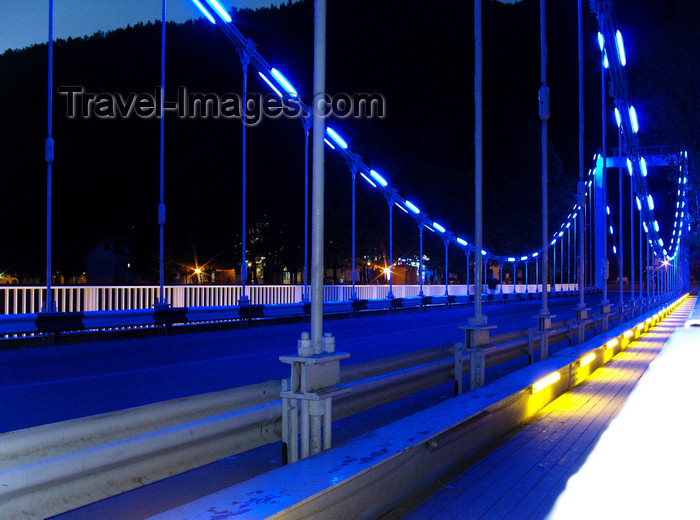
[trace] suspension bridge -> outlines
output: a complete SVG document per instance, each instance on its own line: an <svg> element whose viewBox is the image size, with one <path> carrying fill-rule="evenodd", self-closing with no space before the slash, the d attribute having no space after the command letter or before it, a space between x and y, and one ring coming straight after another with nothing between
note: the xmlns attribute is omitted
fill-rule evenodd
<svg viewBox="0 0 700 520"><path fill-rule="evenodd" d="M472 241L442 225L438 210L424 208L364 160L338 130L325 124L318 96L323 100L325 57L325 1L316 1L314 99L308 103L280 70L269 64L217 0L194 1L206 20L224 33L240 56L245 100L251 66L273 95L298 107L305 138L306 229L303 285L260 286L248 284L246 249L246 115L242 119L242 254L240 285L173 286L165 285L163 230L166 223L163 184L164 117L160 117L160 284L152 286L51 286L51 170L54 159L51 117L46 141L47 185L47 286L0 288L3 382L0 392L3 404L0 509L6 518L258 518L445 518L567 515L572 489L563 490L569 477L582 468L604 479L605 468L585 469L598 439L609 444L606 430L659 352L683 366L696 317L689 291L688 258L682 237L688 235L688 152L677 147L640 145L640 123L627 85L624 40L610 0L591 0L590 9L597 19L603 101L614 92L614 111L603 105L602 150L587 161L583 154L583 86L579 69L579 175L574 206L553 233L549 229L547 202L547 124L550 114L547 80L545 0L541 0L542 69L538 108L542 126L542 248L526 253L485 251L482 233L481 1L475 2L475 233ZM357 283L359 264L354 260L347 285L323 286L323 154L338 154L352 175L352 259L356 259L356 182L364 182L383 197L389 216L385 285ZM398 208L419 231L416 284L394 283L393 214ZM673 168L674 215L669 230L663 228L647 178L654 167ZM445 253L444 285L426 283L423 248L424 231L441 239ZM448 258L456 252L466 257L465 283L449 284ZM49 20L49 115L52 101L52 3ZM614 114L618 147L609 147L606 119ZM582 68L582 6L579 0L579 63ZM161 67L164 63L166 23L161 24ZM497 273L496 289L488 289L488 272ZM612 261L620 285L609 281Z"/></svg>

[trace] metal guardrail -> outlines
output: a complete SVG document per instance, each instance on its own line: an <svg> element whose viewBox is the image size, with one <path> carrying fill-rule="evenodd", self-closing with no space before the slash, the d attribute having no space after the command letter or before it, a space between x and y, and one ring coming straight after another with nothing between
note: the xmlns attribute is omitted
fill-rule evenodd
<svg viewBox="0 0 700 520"><path fill-rule="evenodd" d="M26 518L25 512L40 510L42 515L51 516L217 460L281 440L281 380L275 380L248 386L143 406L136 408L0 434L0 512L3 518ZM454 345L448 345L355 365L341 366L341 382L351 388L351 392L334 400L334 419L341 419L455 379ZM510 340L485 348L486 364L491 366L529 354L539 347L538 338L528 331L528 338L516 338L512 332L494 336L493 340ZM558 322L550 333L550 345L562 340L575 341L579 329L566 322ZM587 330L602 326L602 317L596 316L586 322ZM469 372L469 355L462 365L462 376ZM623 321L624 313L616 315L615 320Z"/></svg>

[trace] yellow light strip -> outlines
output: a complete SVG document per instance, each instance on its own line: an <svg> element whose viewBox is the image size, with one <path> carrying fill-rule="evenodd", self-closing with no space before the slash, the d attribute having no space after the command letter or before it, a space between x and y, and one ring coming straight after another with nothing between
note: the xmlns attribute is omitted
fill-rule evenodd
<svg viewBox="0 0 700 520"><path fill-rule="evenodd" d="M532 386L532 392L536 393L558 381L561 377L560 372L555 372L536 382Z"/></svg>
<svg viewBox="0 0 700 520"><path fill-rule="evenodd" d="M637 330L641 330L640 331L644 329L644 322L640 323L636 326Z"/></svg>
<svg viewBox="0 0 700 520"><path fill-rule="evenodd" d="M595 358L596 356L595 352L592 352L581 358L580 362L580 366L583 367L587 365L592 362Z"/></svg>
<svg viewBox="0 0 700 520"><path fill-rule="evenodd" d="M614 347L618 344L618 340L616 339L614 339L609 341L605 344L606 348L606 349L610 349Z"/></svg>
<svg viewBox="0 0 700 520"><path fill-rule="evenodd" d="M634 335L634 331L632 330L627 330L629 331L625 331L625 333L623 335L624 338L628 338L633 336Z"/></svg>

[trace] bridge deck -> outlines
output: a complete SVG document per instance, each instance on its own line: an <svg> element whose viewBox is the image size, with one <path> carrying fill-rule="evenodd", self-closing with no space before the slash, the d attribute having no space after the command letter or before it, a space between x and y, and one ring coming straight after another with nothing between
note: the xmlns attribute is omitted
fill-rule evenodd
<svg viewBox="0 0 700 520"><path fill-rule="evenodd" d="M691 312L696 299L690 297L669 317L608 364L595 372L588 381L557 399L544 408L537 417L493 451L450 481L445 481L431 490L432 495L417 504L420 498L390 513L386 518L403 518L412 520L481 518L488 519L542 518L546 517L572 475L578 471L611 421L618 413L641 377L660 351L675 328L681 326Z"/></svg>

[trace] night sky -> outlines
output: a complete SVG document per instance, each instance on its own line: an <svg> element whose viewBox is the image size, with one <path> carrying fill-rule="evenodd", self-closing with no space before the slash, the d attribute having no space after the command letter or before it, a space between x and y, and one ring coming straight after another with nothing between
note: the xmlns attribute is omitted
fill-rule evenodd
<svg viewBox="0 0 700 520"><path fill-rule="evenodd" d="M112 30L141 22L161 20L162 1L158 0L123 0L115 1L95 0L54 0L54 33L56 38L78 37L92 34L98 31ZM48 0L4 0L0 5L0 54L9 48L15 49L46 41L48 37ZM191 0L171 0L167 3L168 21L182 22L202 16ZM280 4L282 0L222 0L221 4L227 7L250 8L267 7Z"/></svg>
<svg viewBox="0 0 700 520"><path fill-rule="evenodd" d="M388 117L383 121L336 121L336 126L370 167L378 168L401 193L432 213L451 231L472 241L473 179L464 173L473 169L472 29L469 23L473 4L448 5L421 18L425 3L385 1L382 13L365 4L354 15L378 41L367 41L338 24L349 7L337 2L329 27L327 86L330 92L383 92L388 98ZM499 209L539 204L537 182L522 182L525 171L539 169L538 137L536 94L539 83L539 42L536 2L532 0L527 16L500 24L486 23L486 59L493 68L485 77L488 104L485 123L487 172L500 182L487 182L486 248L494 252L527 254L540 245L538 218L525 219ZM96 239L85 228L91 226L101 233L131 232L152 239L154 176L129 178L133 168L127 159L151 172L155 167L157 127L124 122L124 137L143 135L142 142L118 141L108 132L88 150L74 138L116 130L118 123L68 122L55 128L60 144L56 180L56 246L78 251L69 232L81 225L86 242ZM191 258L195 247L204 258L218 256L224 266L236 264L235 236L239 190L230 158L230 140L238 154L237 125L223 131L214 123L194 122L186 128L171 119L166 130L168 225L168 249ZM549 1L549 77L553 106L550 133L558 176L551 179L550 190L562 189L550 196L550 214L556 226L571 208L577 168L576 112L575 4ZM676 144L655 124L669 108L652 102L639 73L645 69L650 43L647 32L660 26L675 2L616 0L614 5L625 36L632 99L639 99L642 144ZM239 90L239 68L233 47L203 21L196 33L181 33L181 41L198 41L191 54L170 35L168 56L177 58L177 69L169 68L168 81L204 89ZM243 15L236 22L243 33L255 40L263 57L286 73L307 100L310 92L311 21L310 6L297 27L275 28L274 12L264 23ZM55 0L55 35L59 39L160 19L161 0L109 2ZM112 79L124 56L145 54L129 40L103 54L90 51L101 58L86 68L73 58L74 72L67 81L67 67L57 67L57 81L85 82L93 90L135 89L147 92L157 80L157 63L141 64L137 77ZM282 121L250 136L249 145L260 149L250 154L250 171L266 172L277 170L282 178L297 174L303 159L296 128ZM46 42L48 1L0 2L0 49ZM594 17L584 1L587 62L584 81L592 94L587 106L586 169L599 143L600 78ZM20 149L31 159L31 170L43 175L41 157L43 105L31 104L34 147L6 147L11 162ZM346 254L347 200L332 197L346 192L342 183L331 194L330 205L341 220L329 223L327 230L340 229L340 237L330 237L329 251L336 247L340 256ZM15 73L12 88L27 91L22 82L32 81L34 100L43 98L45 59L36 48L33 56L38 66L33 76ZM180 176L200 168L198 189L211 188L212 203L195 208ZM181 21L201 16L190 0L168 1L169 20ZM33 244L36 259L41 260L42 208L37 209L30 224L33 234L16 247ZM101 179L92 172L95 164L104 178L119 177L103 201L83 196ZM152 60L158 58L157 32L152 28L139 29L139 43ZM345 179L348 167L334 157L327 159L328 179ZM294 231L300 226L288 216L260 212L259 222L279 218ZM111 221L125 198L132 198L132 211L123 214L118 227ZM297 185L279 186L283 209L299 200L288 195ZM276 155L291 154L288 160L269 156L270 142L284 148L289 140L292 148ZM270 0L223 2L234 7L270 5ZM363 214L383 235L385 211L378 216ZM31 122L18 120L5 130L11 138ZM205 136L216 141L200 141L196 154L180 145ZM208 44L217 58L216 67L200 58ZM493 14L519 8L486 1ZM261 181L260 193L271 196L272 184ZM398 255L411 253L398 236ZM136 199L132 185L152 195ZM505 106L519 103L521 109L507 115ZM514 56L527 47L527 63ZM417 105L418 95L429 101L430 107ZM404 243L415 246L416 237L406 236ZM70 217L63 207L82 211ZM83 213L100 216L84 222ZM451 9L456 20L444 20ZM74 42L72 50L88 49ZM145 32L157 39L143 41ZM4 247L16 245L6 237ZM249 198L257 193L252 185Z"/></svg>

